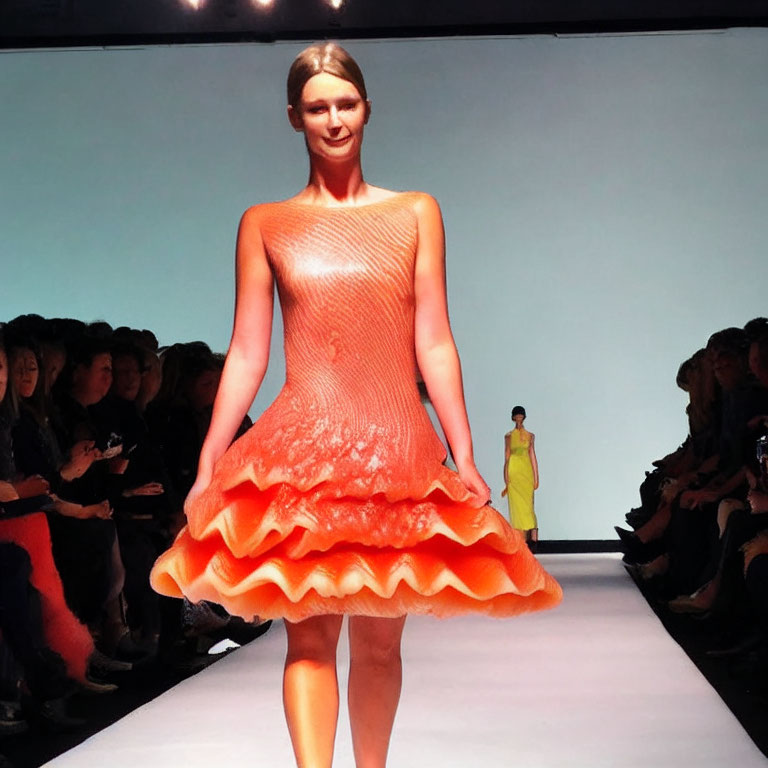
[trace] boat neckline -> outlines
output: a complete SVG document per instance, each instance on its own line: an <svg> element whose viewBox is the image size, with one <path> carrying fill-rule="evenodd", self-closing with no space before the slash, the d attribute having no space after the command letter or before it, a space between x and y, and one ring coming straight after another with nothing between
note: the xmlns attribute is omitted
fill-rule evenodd
<svg viewBox="0 0 768 768"><path fill-rule="evenodd" d="M361 204L337 205L329 205L329 206L312 203L308 203L290 199L282 201L281 203L325 211L348 210L357 210L383 204L392 202L412 193L404 190L404 192L398 192L385 198Z"/></svg>

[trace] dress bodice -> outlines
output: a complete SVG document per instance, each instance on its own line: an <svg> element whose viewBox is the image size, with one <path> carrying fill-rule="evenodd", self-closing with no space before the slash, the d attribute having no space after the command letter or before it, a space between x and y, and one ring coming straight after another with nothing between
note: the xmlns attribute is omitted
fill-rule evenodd
<svg viewBox="0 0 768 768"><path fill-rule="evenodd" d="M420 400L416 383L414 275L419 226L413 205L420 193L400 193L384 200L360 206L324 207L288 201L264 205L260 213L260 227L267 258L275 279L283 315L286 370L285 386L248 435L249 461L265 485L286 481L307 488L331 479L343 493L364 494L379 492L399 498L416 488L419 494L443 475L455 494L468 495L456 476L441 472L446 453ZM275 456L285 457L285 463L275 461Z"/></svg>
<svg viewBox="0 0 768 768"><path fill-rule="evenodd" d="M414 270L417 240L417 221L412 207L413 195L406 194L358 207L324 207L288 202L272 205L262 229L267 254L277 283L284 322L286 370L286 385L294 392L336 409L342 401L363 406L368 413L391 414L393 396L413 401L418 399L415 378L414 331Z"/></svg>
<svg viewBox="0 0 768 768"><path fill-rule="evenodd" d="M530 433L526 432L522 434L520 429L515 429L510 432L509 442L510 454L513 454L517 456L527 456L530 446Z"/></svg>

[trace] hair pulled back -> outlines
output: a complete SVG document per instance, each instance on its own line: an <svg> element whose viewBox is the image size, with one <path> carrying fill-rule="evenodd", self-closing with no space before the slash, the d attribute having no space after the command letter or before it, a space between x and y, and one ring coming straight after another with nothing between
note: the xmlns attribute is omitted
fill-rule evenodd
<svg viewBox="0 0 768 768"><path fill-rule="evenodd" d="M315 75L323 72L333 75L349 82L354 85L363 99L367 100L367 93L362 72L357 63L347 51L336 43L329 42L310 46L303 50L294 60L290 68L287 80L287 103L295 109L299 107L302 91L308 80Z"/></svg>

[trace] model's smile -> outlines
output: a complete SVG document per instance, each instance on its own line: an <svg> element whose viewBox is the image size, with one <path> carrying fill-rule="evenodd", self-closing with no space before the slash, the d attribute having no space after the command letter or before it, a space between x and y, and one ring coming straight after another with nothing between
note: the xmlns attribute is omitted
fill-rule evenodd
<svg viewBox="0 0 768 768"><path fill-rule="evenodd" d="M352 134L349 134L341 138L325 137L324 140L326 143L332 146L339 146L344 144L352 138Z"/></svg>

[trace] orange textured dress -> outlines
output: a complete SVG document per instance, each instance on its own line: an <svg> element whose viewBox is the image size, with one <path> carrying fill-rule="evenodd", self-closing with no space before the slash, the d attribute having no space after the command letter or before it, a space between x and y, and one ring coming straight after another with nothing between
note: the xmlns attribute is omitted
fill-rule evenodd
<svg viewBox="0 0 768 768"><path fill-rule="evenodd" d="M246 434L236 441L216 464L211 484L190 507L187 525L153 567L152 584L162 594L214 601L238 616L300 620L317 614L348 614L391 617L420 613L446 616L475 611L501 617L551 607L561 600L561 588L531 555L522 537L491 507L474 508L474 498L456 474L443 465L446 454L421 403L415 379L414 320L414 271L418 223L412 206L418 193L405 193L361 207L324 208L289 201L265 205L261 233L279 293L285 332L286 383L277 398Z"/></svg>

